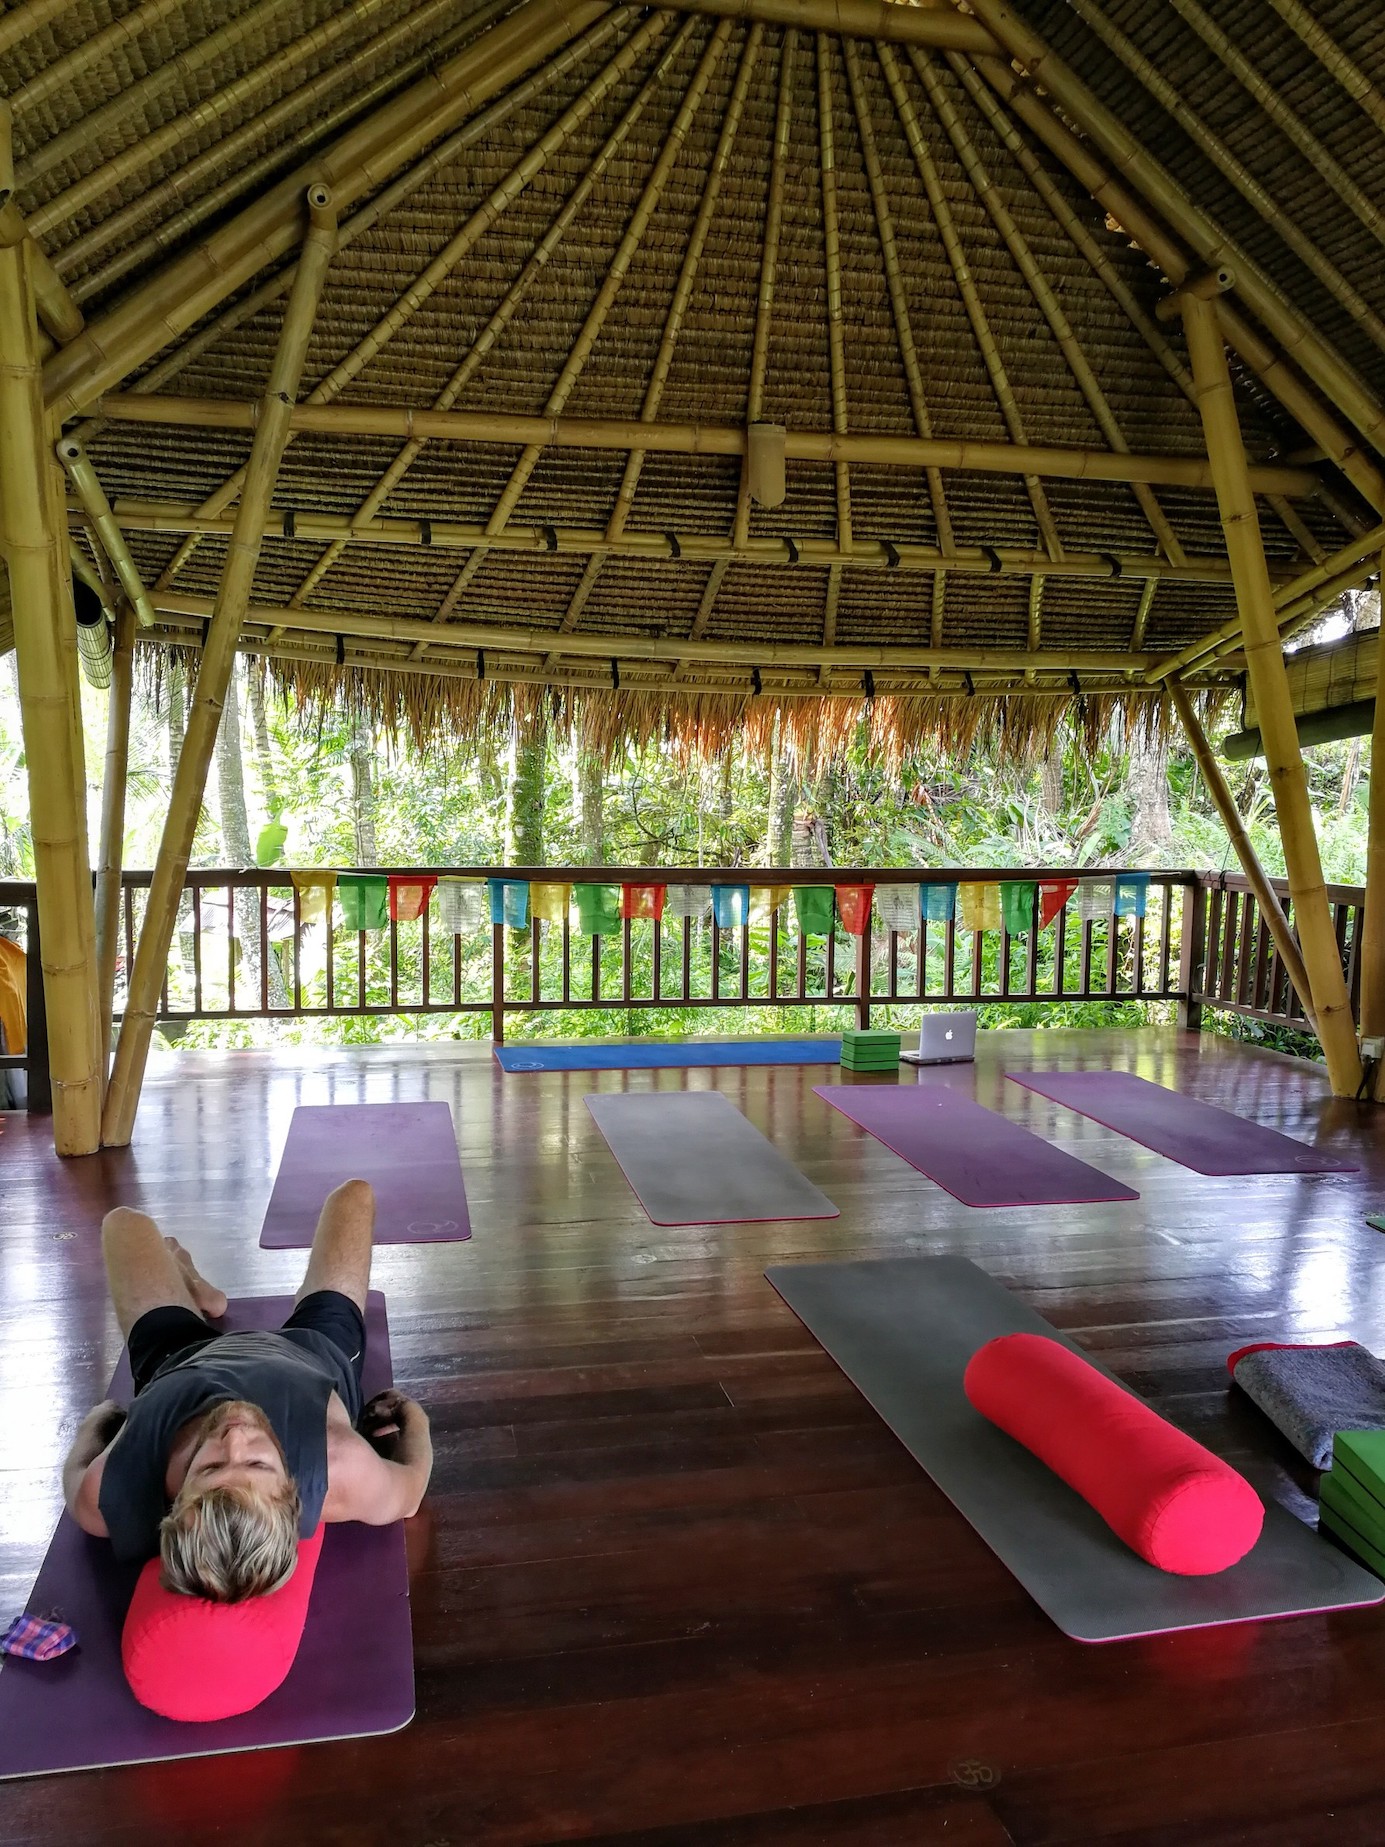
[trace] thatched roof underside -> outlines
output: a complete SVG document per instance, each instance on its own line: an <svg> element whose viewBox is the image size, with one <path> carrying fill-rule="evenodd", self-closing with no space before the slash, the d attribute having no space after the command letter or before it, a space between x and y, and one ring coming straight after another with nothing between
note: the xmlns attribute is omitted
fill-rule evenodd
<svg viewBox="0 0 1385 1847"><path fill-rule="evenodd" d="M1199 458L1206 449L1178 324L1154 318L1169 282L1003 98L968 53L684 12L612 8L345 213L300 394L322 405L743 428L756 420L822 433ZM1074 698L1091 724L1158 698L1152 666L1231 626L1237 611L1212 489L979 469L789 458L783 504L754 503L739 455L433 439L338 429L297 434L284 458L243 642L308 703L347 697L419 732L490 722L512 697L584 706L600 736L673 734L717 747L781 711L806 746L869 709L895 740L930 730L1040 745ZM31 0L0 21L0 87L14 107L18 206L93 330L124 296L506 15L505 0L221 0ZM1385 38L1364 8L1280 0L1224 0L1212 18L1187 0L1018 0L1017 9L1279 286L1371 390L1385 394ZM216 594L251 428L207 427L206 400L248 404L263 391L284 310L283 257L139 367L123 388L199 401L201 422L74 419L160 614L150 640L195 648ZM1251 462L1294 470L1257 501L1271 571L1286 585L1380 519L1263 386L1238 362L1239 409ZM1189 668L1195 687L1226 685L1238 662L1224 651Z"/></svg>

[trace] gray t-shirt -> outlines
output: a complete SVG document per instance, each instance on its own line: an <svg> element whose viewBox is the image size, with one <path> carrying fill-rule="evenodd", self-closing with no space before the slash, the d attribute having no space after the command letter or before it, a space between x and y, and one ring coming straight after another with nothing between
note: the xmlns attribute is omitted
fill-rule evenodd
<svg viewBox="0 0 1385 1847"><path fill-rule="evenodd" d="M263 1410L281 1447L301 1500L300 1536L309 1537L317 1528L327 1490L326 1410L332 1391L338 1391L353 1421L360 1414L359 1391L352 1369L332 1342L314 1330L295 1328L277 1332L240 1332L221 1335L187 1355L170 1358L132 1403L127 1420L106 1458L98 1501L118 1559L137 1562L157 1554L159 1526L170 1506L164 1485L168 1459L178 1431L192 1419L226 1402L245 1401Z"/></svg>

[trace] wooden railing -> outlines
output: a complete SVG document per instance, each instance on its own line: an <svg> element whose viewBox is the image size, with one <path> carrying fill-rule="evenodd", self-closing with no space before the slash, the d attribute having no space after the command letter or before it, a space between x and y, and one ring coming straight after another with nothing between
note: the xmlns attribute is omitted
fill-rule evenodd
<svg viewBox="0 0 1385 1847"><path fill-rule="evenodd" d="M1195 1025L1200 1008L1210 1007L1268 1023L1290 1026L1311 1036L1312 1030L1275 949L1255 895L1244 876L1202 874L1189 909L1191 932L1194 938L1188 1006L1190 1024ZM1365 898L1363 887L1330 885L1326 889L1355 1019L1359 1019L1360 969L1359 955ZM1286 880L1271 880L1292 923L1292 906Z"/></svg>

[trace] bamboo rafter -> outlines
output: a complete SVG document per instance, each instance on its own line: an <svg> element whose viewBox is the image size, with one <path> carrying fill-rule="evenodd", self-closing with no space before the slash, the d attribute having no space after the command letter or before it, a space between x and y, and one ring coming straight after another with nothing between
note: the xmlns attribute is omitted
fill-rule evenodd
<svg viewBox="0 0 1385 1847"><path fill-rule="evenodd" d="M57 444L57 453L89 519L97 539L117 577L123 591L141 626L148 627L154 623L154 611L139 571L132 557L98 476L80 444L67 437Z"/></svg>
<svg viewBox="0 0 1385 1847"><path fill-rule="evenodd" d="M828 342L829 372L834 435L846 435L848 427L848 411L842 274L837 193L834 106L830 38L821 31L816 36L820 182L822 203L824 260L827 283L825 304ZM839 459L834 465L834 478L838 542L847 549L853 541L849 463Z"/></svg>
<svg viewBox="0 0 1385 1847"><path fill-rule="evenodd" d="M1342 51L1330 35L1299 0L1269 0L1275 10L1378 127L1385 133L1385 100L1358 65Z"/></svg>

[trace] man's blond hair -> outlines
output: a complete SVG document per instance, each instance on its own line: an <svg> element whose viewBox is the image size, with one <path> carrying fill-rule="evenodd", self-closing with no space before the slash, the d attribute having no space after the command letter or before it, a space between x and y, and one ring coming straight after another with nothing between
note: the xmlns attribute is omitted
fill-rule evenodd
<svg viewBox="0 0 1385 1847"><path fill-rule="evenodd" d="M161 1583L172 1592L230 1604L278 1590L290 1579L297 1563L301 1502L296 1486L291 1480L268 1497L245 1487L215 1487L178 1499L160 1527Z"/></svg>

